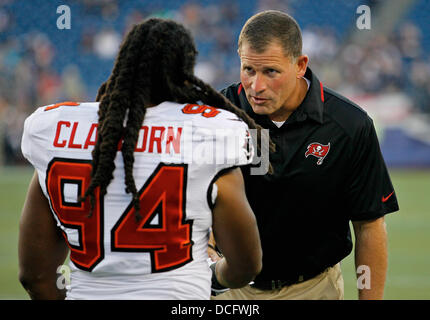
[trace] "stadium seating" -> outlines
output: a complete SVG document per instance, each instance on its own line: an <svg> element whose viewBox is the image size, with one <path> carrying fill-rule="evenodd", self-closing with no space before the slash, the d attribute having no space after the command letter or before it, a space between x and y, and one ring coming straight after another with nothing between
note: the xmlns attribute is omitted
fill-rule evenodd
<svg viewBox="0 0 430 320"><path fill-rule="evenodd" d="M325 78L329 60L337 62L335 56L355 28L356 10L359 5L378 1L351 0L347 1L279 0L240 0L232 2L227 0L178 1L174 0L144 1L122 0L76 0L66 2L71 10L71 30L61 30L56 27L58 17L57 7L65 3L60 0L29 0L25 1L3 0L0 4L0 86L0 98L3 94L11 105L21 94L30 95L23 104L27 105L26 113L31 113L35 106L62 100L72 99L61 85L67 71L72 66L76 67L80 76L77 81L84 88L81 100L94 100L99 85L110 75L114 61L114 55L106 44L97 47L96 41L103 32L110 32L113 46L117 45L131 23L150 16L157 16L179 20L187 25L193 33L199 53L198 60L203 74L213 72L210 82L217 90L238 79L239 60L236 51L236 43L240 30L246 19L258 11L271 8L285 10L296 18L304 33L312 34L316 44L324 42L321 37L331 35L335 52L323 59L327 46L317 51L317 57L311 57L311 65L324 80L325 84L330 83ZM406 23L411 23L415 29L421 52L418 57L402 56L402 70L408 70L415 62L415 71L430 70L430 19L430 2L426 0L416 0L411 8L397 24L394 35L404 32ZM391 79L385 74L380 74L378 86L368 83L365 78L351 84L368 93L379 94L392 89L391 84L398 85L397 90L403 91L415 104L416 111L430 114L430 71L428 71L427 86L417 87L409 73L401 72L400 78ZM23 59L27 62L27 70L34 86L25 91L15 83L17 75L16 68ZM46 71L58 84L58 92L45 95L41 94L41 74ZM383 153L388 155L388 164L404 166L405 159L398 159L391 141L382 141ZM398 140L409 146L416 145L394 131L387 131L385 137ZM430 166L430 155L418 152L426 164ZM398 46L398 41L390 39L387 45ZM352 79L347 78L346 83L358 76L353 71ZM46 47L39 52L41 43ZM319 70L318 66L323 66L326 70ZM417 77L427 77L421 73ZM410 161L411 166L417 162ZM15 130L19 135L21 130Z"/></svg>

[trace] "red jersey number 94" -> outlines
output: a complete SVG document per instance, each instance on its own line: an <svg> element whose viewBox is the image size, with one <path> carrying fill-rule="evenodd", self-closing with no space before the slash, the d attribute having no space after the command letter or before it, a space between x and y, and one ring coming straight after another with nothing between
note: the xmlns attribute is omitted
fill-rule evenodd
<svg viewBox="0 0 430 320"><path fill-rule="evenodd" d="M134 253L143 252L149 252L151 256L151 269L153 273L171 270L184 265L192 260L192 243L191 238L192 220L186 220L185 212L187 165L173 165L160 163L139 192L141 218L138 222L135 218L135 210L131 202L127 207L114 226L111 231L111 250ZM90 207L89 198L84 202L71 201L66 196L64 191L67 185L72 185L77 191L77 195L83 195L90 182L92 168L90 161L55 158L50 163L47 170L46 184L49 197L54 213L64 228L76 229L79 235L77 243L69 240L64 234L71 251L70 257L73 263L82 270L91 271L98 263L104 259L104 244L103 223L104 219L103 200L97 187L95 194L96 198L93 214L88 216ZM154 226L150 223L155 214L159 214L159 224Z"/></svg>

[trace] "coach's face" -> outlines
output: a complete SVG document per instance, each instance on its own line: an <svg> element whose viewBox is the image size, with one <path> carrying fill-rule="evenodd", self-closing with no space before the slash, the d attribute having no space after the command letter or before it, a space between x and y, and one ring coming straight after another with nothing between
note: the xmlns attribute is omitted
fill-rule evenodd
<svg viewBox="0 0 430 320"><path fill-rule="evenodd" d="M306 94L307 89L307 85L305 81L302 77L306 71L308 61L308 57L303 55L293 61L293 59L285 55L283 48L277 41L272 41L263 52L259 53L253 50L245 40L238 51L241 61L241 67L240 78L248 100L253 109L256 114L267 115L274 121L285 121L289 116L300 104Z"/></svg>

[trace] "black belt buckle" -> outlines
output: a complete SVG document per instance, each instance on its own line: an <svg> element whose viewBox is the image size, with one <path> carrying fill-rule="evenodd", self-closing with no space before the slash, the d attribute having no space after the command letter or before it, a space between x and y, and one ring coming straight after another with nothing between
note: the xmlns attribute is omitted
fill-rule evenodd
<svg viewBox="0 0 430 320"><path fill-rule="evenodd" d="M264 280L256 281L250 286L261 290L271 290L280 289L284 287L284 286L288 286L304 282L305 281L309 280L317 276L323 272L328 269L325 269L322 271L305 273L294 277L287 280Z"/></svg>
<svg viewBox="0 0 430 320"><path fill-rule="evenodd" d="M260 280L262 281L257 281L252 284L251 283L251 287L256 288L262 290L271 290L280 289L287 285L291 285L290 284L288 281L282 280Z"/></svg>

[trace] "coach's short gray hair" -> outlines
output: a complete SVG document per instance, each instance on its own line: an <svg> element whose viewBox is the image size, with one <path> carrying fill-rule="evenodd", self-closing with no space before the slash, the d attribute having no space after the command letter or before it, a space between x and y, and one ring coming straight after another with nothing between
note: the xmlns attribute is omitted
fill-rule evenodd
<svg viewBox="0 0 430 320"><path fill-rule="evenodd" d="M265 50L267 46L275 40L278 41L283 48L286 55L295 59L302 55L302 37L300 27L294 18L283 12L275 10L268 10L259 13L249 18L243 27L239 36L238 45L239 55L243 42L246 41L256 52L261 53Z"/></svg>

